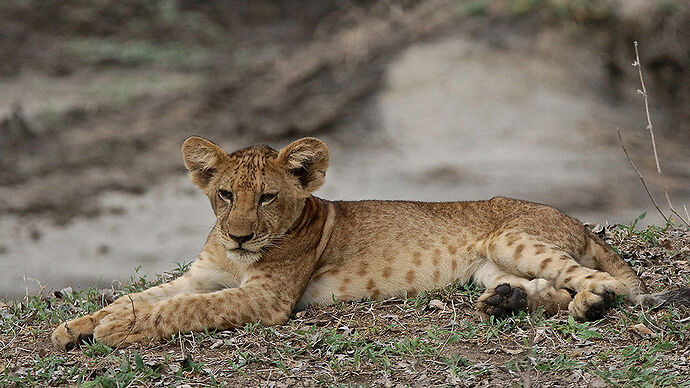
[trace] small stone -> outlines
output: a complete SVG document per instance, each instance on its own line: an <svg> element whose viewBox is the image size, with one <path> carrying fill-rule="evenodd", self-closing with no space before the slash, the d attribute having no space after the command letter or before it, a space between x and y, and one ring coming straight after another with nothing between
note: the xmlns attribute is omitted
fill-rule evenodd
<svg viewBox="0 0 690 388"><path fill-rule="evenodd" d="M112 303L116 300L115 293L113 289L103 289L99 290L99 297L102 305L104 306L108 305Z"/></svg>
<svg viewBox="0 0 690 388"><path fill-rule="evenodd" d="M600 388L607 387L608 385L601 377L597 376L593 376L589 382L589 387L594 388Z"/></svg>
<svg viewBox="0 0 690 388"><path fill-rule="evenodd" d="M66 287L58 291L54 291L54 293L53 293L56 298L60 299L67 296L72 294L73 293L73 289L70 287Z"/></svg>
<svg viewBox="0 0 690 388"><path fill-rule="evenodd" d="M650 329L645 325L643 323L639 323L630 327L630 330L636 334L642 337L653 337L657 335Z"/></svg>
<svg viewBox="0 0 690 388"><path fill-rule="evenodd" d="M27 375L27 371L25 367L19 367L13 371L13 373L19 376L25 376Z"/></svg>
<svg viewBox="0 0 690 388"><path fill-rule="evenodd" d="M349 337L352 334L353 330L347 326L342 326L337 329L342 331L342 336L345 338Z"/></svg>
<svg viewBox="0 0 690 388"><path fill-rule="evenodd" d="M428 304L428 309L445 310L446 308L446 304L440 300L436 299L432 299Z"/></svg>

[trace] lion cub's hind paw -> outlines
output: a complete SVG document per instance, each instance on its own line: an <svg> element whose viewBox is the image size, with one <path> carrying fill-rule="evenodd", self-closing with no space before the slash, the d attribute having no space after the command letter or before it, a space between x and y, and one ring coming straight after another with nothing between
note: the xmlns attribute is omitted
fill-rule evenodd
<svg viewBox="0 0 690 388"><path fill-rule="evenodd" d="M500 319L504 318L521 311L526 311L528 306L527 299L527 293L520 287L504 283L492 289L487 289L478 301L477 308L483 320L487 320L491 316Z"/></svg>

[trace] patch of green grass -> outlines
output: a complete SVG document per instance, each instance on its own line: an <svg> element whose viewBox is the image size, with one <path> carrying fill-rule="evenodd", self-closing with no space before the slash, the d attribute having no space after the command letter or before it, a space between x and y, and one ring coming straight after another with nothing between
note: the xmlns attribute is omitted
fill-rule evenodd
<svg viewBox="0 0 690 388"><path fill-rule="evenodd" d="M147 274L141 274L139 273L142 267L143 266L139 265L135 269L135 273L130 276L130 282L123 285L123 294L137 293L145 290L151 287L161 284L164 281L160 278L152 280L149 280Z"/></svg>
<svg viewBox="0 0 690 388"><path fill-rule="evenodd" d="M669 362L664 362L660 360L660 355L664 353L669 354L674 358L676 356L673 351L675 344L668 342L662 342L654 345L626 346L621 350L620 355L623 360L621 367L598 368L594 372L608 383L613 385L626 387L649 386L647 387L671 386L678 387L678 386L689 387L690 383L679 375L678 371L673 368L673 361Z"/></svg>
<svg viewBox="0 0 690 388"><path fill-rule="evenodd" d="M99 292L97 288L92 288L87 290L72 292L74 293L62 295L62 301L52 296L34 295L27 295L21 300L9 300L8 307L0 320L0 332L7 333L11 332L16 324L29 324L35 322L44 322L50 324L56 324L74 315L74 311L88 313L95 312L101 308Z"/></svg>
<svg viewBox="0 0 690 388"><path fill-rule="evenodd" d="M431 299L429 291L423 291L411 297L406 297L406 304L407 302L411 303L414 308L417 309L426 307L429 303Z"/></svg>
<svg viewBox="0 0 690 388"><path fill-rule="evenodd" d="M497 319L493 316L489 317L489 320L485 322L480 322L477 326L480 332L486 341L494 340L498 340L503 336L510 333L517 328L526 325L529 320L529 314L524 311L519 312L519 313L504 319Z"/></svg>
<svg viewBox="0 0 690 388"><path fill-rule="evenodd" d="M540 16L548 21L555 21L566 27L582 25L603 24L617 20L621 16L619 7L616 1L609 0L470 0L459 0L458 5L465 16L474 17L498 16L512 18L518 18L530 15ZM689 8L685 0L663 0L655 2L655 12L659 12L665 15L677 15L682 18L688 12Z"/></svg>
<svg viewBox="0 0 690 388"><path fill-rule="evenodd" d="M467 16L483 16L488 14L512 17L518 17L530 14L540 14L564 23L604 22L616 16L615 4L610 0L574 0L570 1L554 0L509 0L500 2L493 0L471 0L469 1L460 1L460 5Z"/></svg>
<svg viewBox="0 0 690 388"><path fill-rule="evenodd" d="M663 227L656 225L649 225L644 229L636 230L638 225L646 216L646 211L632 221L629 225L619 224L616 225L618 229L622 230L627 236L637 236L643 241L648 243L652 246L658 246L658 237L674 225L670 220L665 227Z"/></svg>
<svg viewBox="0 0 690 388"><path fill-rule="evenodd" d="M469 366L474 365L471 361L459 354L456 354L441 358L442 362L446 364L451 370L453 374L459 377L469 377L469 376L465 369Z"/></svg>
<svg viewBox="0 0 690 388"><path fill-rule="evenodd" d="M588 340L594 338L602 338L602 334L599 333L594 326L597 324L597 321L577 322L573 317L569 315L566 324L552 321L548 322L549 326L554 330L563 334L567 337L573 336L581 340Z"/></svg>
<svg viewBox="0 0 690 388"><path fill-rule="evenodd" d="M97 357L107 355L113 352L114 349L106 345L94 342L93 343L89 343L83 342L81 349L84 354L91 357Z"/></svg>
<svg viewBox="0 0 690 388"><path fill-rule="evenodd" d="M142 76L106 78L90 84L83 89L84 97L96 102L105 104L105 103L117 106L122 106L130 103L140 96L152 93L162 93L172 91L183 91L194 87L202 83L202 77L197 74L174 75L168 74L159 74L153 73Z"/></svg>
<svg viewBox="0 0 690 388"><path fill-rule="evenodd" d="M690 337L690 321L688 321L686 316L681 315L681 314L677 307L669 306L664 310L660 311L655 317L655 326L659 327L663 330L665 338L670 338L682 342L686 342Z"/></svg>
<svg viewBox="0 0 690 388"><path fill-rule="evenodd" d="M183 275L188 270L191 265L191 262L188 263L184 262L177 262L175 268L171 271L155 278L154 280L149 280L148 275L140 273L142 266L138 265L135 269L135 273L130 276L130 282L122 285L122 294L137 293L171 280Z"/></svg>
<svg viewBox="0 0 690 388"><path fill-rule="evenodd" d="M120 41L108 38L89 37L69 40L66 44L66 48L69 53L89 63L97 64L110 63L129 66L146 65L157 65L167 67L197 68L209 62L211 58L211 54L202 49L175 43L157 43L141 40L134 40Z"/></svg>
<svg viewBox="0 0 690 388"><path fill-rule="evenodd" d="M560 353L562 354L539 353L533 350L532 355L533 359L532 363L532 367L539 372L558 371L580 369L586 366L584 362L576 360L571 355Z"/></svg>
<svg viewBox="0 0 690 388"><path fill-rule="evenodd" d="M11 386L13 385L31 387L43 385L46 382L51 381L57 367L65 363L65 359L59 356L54 356L52 355L47 357L35 356L34 363L31 368L26 368L26 375L12 375L6 371L4 374L0 374L0 386ZM68 377L76 376L79 372L73 369L68 373Z"/></svg>
<svg viewBox="0 0 690 388"><path fill-rule="evenodd" d="M112 388L147 383L145 382L160 378L160 366L155 365L151 366L145 364L141 356L136 351L119 358L119 368L109 368L101 375L95 377L89 381L83 382L83 387L95 387Z"/></svg>

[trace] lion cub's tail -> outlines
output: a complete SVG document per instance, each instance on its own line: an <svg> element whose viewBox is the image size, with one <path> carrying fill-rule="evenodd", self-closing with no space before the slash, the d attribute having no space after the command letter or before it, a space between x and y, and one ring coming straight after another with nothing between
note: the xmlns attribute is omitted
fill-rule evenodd
<svg viewBox="0 0 690 388"><path fill-rule="evenodd" d="M690 307L690 288L687 287L674 290L651 294L641 294L636 299L636 303L641 304L646 307L658 308L670 305L680 305Z"/></svg>
<svg viewBox="0 0 690 388"><path fill-rule="evenodd" d="M686 287L670 291L649 294L647 289L644 283L630 266L614 251L592 232L587 231L589 239L589 244L588 248L589 252L595 259L601 270L605 271L618 279L626 285L630 291L630 293L627 298L630 302L648 307L652 307L656 308L668 305L677 305L690 306L690 288Z"/></svg>

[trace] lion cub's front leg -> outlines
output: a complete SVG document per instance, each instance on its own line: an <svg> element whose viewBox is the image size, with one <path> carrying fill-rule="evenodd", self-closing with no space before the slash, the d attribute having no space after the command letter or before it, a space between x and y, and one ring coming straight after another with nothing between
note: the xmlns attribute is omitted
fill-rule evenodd
<svg viewBox="0 0 690 388"><path fill-rule="evenodd" d="M196 292L194 285L195 274L202 271L196 271L190 270L187 274L170 282L151 288L139 293L124 295L111 304L96 312L61 324L55 329L51 336L52 342L56 348L63 350L69 350L80 344L84 340L93 338L95 328L108 316L114 312L118 312L125 308L136 305L140 310L146 305L151 305L156 302L183 293Z"/></svg>
<svg viewBox="0 0 690 388"><path fill-rule="evenodd" d="M93 331L100 320L108 313L103 309L95 313L66 322L60 324L53 332L51 336L51 339L54 346L59 349L68 351L82 343L82 342L93 338Z"/></svg>
<svg viewBox="0 0 690 388"><path fill-rule="evenodd" d="M292 308L296 302L295 298L282 297L275 292L277 286L260 281L246 282L242 287L227 289L210 293L178 295L172 298L153 302L135 302L131 305L122 304L111 310L95 327L93 332L95 341L114 347L120 347L150 339L156 340L168 337L176 333L217 329L221 330L240 327L247 323L260 322L267 325L280 324L287 321Z"/></svg>

